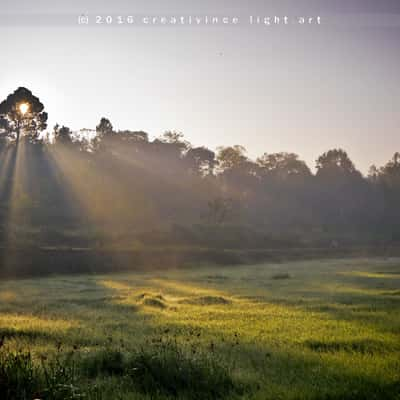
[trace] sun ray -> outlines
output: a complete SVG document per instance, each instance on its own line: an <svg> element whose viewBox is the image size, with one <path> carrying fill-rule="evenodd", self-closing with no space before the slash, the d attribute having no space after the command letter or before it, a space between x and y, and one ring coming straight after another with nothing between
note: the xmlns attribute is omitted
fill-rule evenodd
<svg viewBox="0 0 400 400"><path fill-rule="evenodd" d="M86 215L88 223L95 227L108 239L124 227L140 223L140 220L147 221L151 219L151 208L133 187L129 188L120 183L118 177L118 171L112 170L112 166L101 166L99 162L94 165L91 161L65 146L58 145L50 150L50 154L54 162L58 167L63 179L70 190L75 200Z"/></svg>

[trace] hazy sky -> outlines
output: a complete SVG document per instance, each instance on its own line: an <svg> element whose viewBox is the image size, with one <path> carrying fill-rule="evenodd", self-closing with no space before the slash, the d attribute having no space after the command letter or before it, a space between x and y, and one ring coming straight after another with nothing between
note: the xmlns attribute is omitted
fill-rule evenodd
<svg viewBox="0 0 400 400"><path fill-rule="evenodd" d="M372 163L382 165L400 148L400 1L336 0L316 1L266 1L118 0L108 1L0 0L0 27L1 47L0 70L0 100L20 86L26 86L43 101L49 114L49 123L51 127L57 122L75 129L94 128L102 116L108 117L117 129L146 130L153 138L166 130L179 130L195 145L204 144L214 149L220 145L244 144L252 158L265 152L295 151L312 166L318 155L332 147L343 147L364 173ZM112 15L190 16L223 15L240 17L240 24L235 26L128 26L79 26L77 22L81 13L90 17ZM250 26L248 20L249 15L268 16L322 16L321 26Z"/></svg>

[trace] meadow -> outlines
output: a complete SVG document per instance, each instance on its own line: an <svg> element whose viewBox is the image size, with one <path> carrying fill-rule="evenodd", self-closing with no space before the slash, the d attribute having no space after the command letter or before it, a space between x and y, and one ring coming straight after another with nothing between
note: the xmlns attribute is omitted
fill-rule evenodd
<svg viewBox="0 0 400 400"><path fill-rule="evenodd" d="M330 399L400 399L400 259L392 258L350 259L297 261L239 266L207 266L169 270L154 270L98 275L64 275L22 280L5 280L0 283L0 398L28 399L38 396L43 399L162 399L166 398L197 399Z"/></svg>

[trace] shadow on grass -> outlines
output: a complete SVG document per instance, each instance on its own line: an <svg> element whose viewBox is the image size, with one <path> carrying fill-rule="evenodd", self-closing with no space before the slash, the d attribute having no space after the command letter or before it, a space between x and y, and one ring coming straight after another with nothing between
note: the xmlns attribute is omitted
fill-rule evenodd
<svg viewBox="0 0 400 400"><path fill-rule="evenodd" d="M243 341L237 334L228 336L218 329L204 328L199 329L168 323L167 329L163 332L160 326L159 341L173 340L195 352L201 349L224 359L232 373L232 377L239 377L249 390L246 398L278 399L297 398L314 400L337 400L341 399L356 400L397 400L400 387L400 382L395 381L392 375L387 378L384 374L372 375L338 357L329 358L319 355L325 352L340 354L344 352L358 354L369 357L381 352L383 344L378 341L351 341L338 343L332 342L309 342L305 345L313 352L305 352L301 350L301 344L295 348L291 347L286 350L269 344L260 345Z"/></svg>
<svg viewBox="0 0 400 400"><path fill-rule="evenodd" d="M292 347L284 348L271 345L246 342L236 336L228 337L221 328L206 326L195 333L189 323L183 326L168 320L168 316L162 319L141 318L147 314L145 308L138 314L136 305L120 303L125 297L120 290L103 287L95 280L85 282L91 296L83 299L72 293L69 299L56 298L54 312L66 318L72 315L77 316L81 326L68 329L67 341L78 340L80 344L91 346L101 337L103 349L78 350L79 385L89 398L102 399L101 394L91 397L90 386L97 378L114 377L125 392L136 392L156 398L216 399L240 397L270 399L285 398L298 398L314 400L398 400L399 384L381 374L372 376L343 360L325 357L325 353L354 353L369 356L371 348L373 356L382 350L380 341L374 340L370 341L324 342L311 341ZM139 336L142 346L126 349L115 338L107 345L107 332L109 328L120 330L125 335L128 329L132 331L132 335ZM98 337L83 337L84 332L88 336L90 332L87 318L94 318L103 327ZM58 340L56 336L43 336L26 330L20 338L44 339L49 341ZM67 377L63 384L77 385L76 381ZM6 332L10 338L18 333L10 330ZM301 307L316 305L305 302ZM128 297L134 294L127 290ZM9 368L7 374L13 374ZM83 291L81 286L76 291ZM2 397L6 399L19 397Z"/></svg>
<svg viewBox="0 0 400 400"><path fill-rule="evenodd" d="M25 400L35 398L49 400L86 398L91 399L107 399L97 389L96 380L109 377L117 378L125 393L140 393L153 399L177 398L192 399L233 399L245 393L245 386L233 379L228 368L215 356L207 354L193 354L182 349L177 343L167 341L155 345L143 347L129 353L120 349L107 349L83 354L75 352L64 354L59 352L51 359L42 357L40 364L35 362L30 352L11 352L0 347L0 397L5 400Z"/></svg>

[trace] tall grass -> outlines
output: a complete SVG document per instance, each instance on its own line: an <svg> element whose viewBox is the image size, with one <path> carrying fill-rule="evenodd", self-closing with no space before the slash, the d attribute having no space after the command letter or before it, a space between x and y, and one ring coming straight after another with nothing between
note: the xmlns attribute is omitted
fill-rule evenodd
<svg viewBox="0 0 400 400"><path fill-rule="evenodd" d="M105 398L95 384L97 378L118 377L120 384L124 386L125 392L139 392L152 398L156 398L213 399L234 398L243 393L244 386L234 381L229 372L229 368L211 352L207 354L194 353L184 349L172 340L161 341L157 344L140 348L132 352L126 352L121 349L104 349L85 355L75 352L64 353L58 352L50 360L42 356L38 362L29 351L10 352L4 345L0 352L0 400L30 400L35 399L48 400L101 399Z"/></svg>
<svg viewBox="0 0 400 400"><path fill-rule="evenodd" d="M80 399L85 395L75 384L77 376L76 375L74 362L70 359L61 360L59 356L48 362L42 358L39 364L34 362L31 352L27 351L10 352L3 348L0 352L0 398L6 400L31 400L35 398L46 400Z"/></svg>

